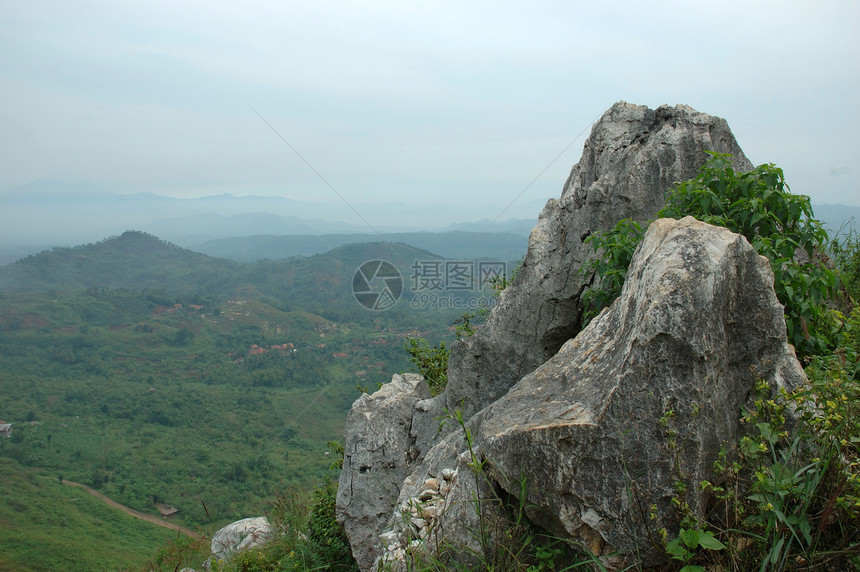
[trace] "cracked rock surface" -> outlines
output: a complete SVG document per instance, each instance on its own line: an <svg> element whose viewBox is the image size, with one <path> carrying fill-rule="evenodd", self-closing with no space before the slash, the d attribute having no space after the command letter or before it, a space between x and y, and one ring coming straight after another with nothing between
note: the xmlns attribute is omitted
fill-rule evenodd
<svg viewBox="0 0 860 572"><path fill-rule="evenodd" d="M380 552L378 535L388 520L404 479L412 472L416 458L410 433L414 404L430 397L429 390L423 378L416 374L395 375L390 382L372 395L364 394L354 403L347 417L344 440L345 454L336 501L337 518L343 523L355 557L363 571L369 569Z"/></svg>
<svg viewBox="0 0 860 572"><path fill-rule="evenodd" d="M555 534L584 543L594 554L607 558L606 566L619 565L609 554L634 554L644 566L662 563L666 554L646 541L662 527L677 534L678 514L673 503L679 481L686 485L686 499L694 515L704 520L709 498L698 486L702 481L719 482L713 467L722 446L731 452L741 437L740 411L748 402L758 379L766 380L772 387L791 390L804 381L803 371L786 339L783 308L775 296L769 261L756 253L743 236L689 218L661 219L652 223L634 257L621 296L547 362L521 379L508 393L476 416L475 442L488 462L488 470L497 484L513 494L519 493L518 478L527 479L530 518Z"/></svg>
<svg viewBox="0 0 860 572"><path fill-rule="evenodd" d="M677 479L688 481L687 490L697 492L700 479L715 480L711 466L721 446L737 443L740 406L745 403L756 377L789 389L803 380L803 372L787 342L781 304L775 299L771 269L742 236L689 219L655 221L635 255L622 296L582 331L580 296L593 279L579 270L593 255L584 240L592 233L610 229L621 219L650 220L663 205L665 193L674 183L693 177L712 151L733 154L738 171L752 168L723 120L682 105L652 109L619 101L596 124L558 199L549 200L530 236L528 253L518 274L477 334L451 345L447 390L432 400L419 376L397 376L374 395L359 398L347 417L344 466L336 506L362 571L401 561L412 551L427 549L427 538L474 550L475 511L469 503L502 491L516 497L525 478L530 519L553 534L583 543L611 569L623 566L625 554L635 553L645 562L658 562L665 556L649 547L646 527L655 525L639 513L655 504L657 524L675 527L671 499ZM671 451L661 419L671 409L679 448ZM461 410L463 424L439 429L438 417L445 411ZM687 502L700 515L709 499L693 492ZM485 471L478 479L471 470L476 459ZM438 485L438 499L426 490ZM633 474L643 478L631 484Z"/></svg>
<svg viewBox="0 0 860 572"><path fill-rule="evenodd" d="M753 168L736 141L724 119L699 112L685 105L661 106L657 110L620 101L606 111L594 127L584 146L582 158L572 169L559 198L548 201L530 235L528 251L512 285L506 289L485 324L475 335L452 345L445 402L449 410L461 405L467 418L503 395L522 377L554 355L565 342L575 336L581 328L581 295L593 277L579 272L583 264L595 256L584 240L592 233L609 230L625 217L641 221L651 220L664 205L665 193L676 183L693 177L708 158L706 151L728 153L736 157L735 168L746 171Z"/></svg>

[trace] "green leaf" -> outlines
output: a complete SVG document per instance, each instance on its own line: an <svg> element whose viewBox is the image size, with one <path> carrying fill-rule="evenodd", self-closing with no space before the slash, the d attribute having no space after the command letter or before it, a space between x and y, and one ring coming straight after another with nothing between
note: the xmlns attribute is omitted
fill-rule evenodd
<svg viewBox="0 0 860 572"><path fill-rule="evenodd" d="M666 552L671 555L673 559L684 561L686 561L691 553L680 542L680 538L676 538L669 542L666 546Z"/></svg>
<svg viewBox="0 0 860 572"><path fill-rule="evenodd" d="M769 560L771 564L775 564L779 558L780 554L781 554L783 545L784 545L785 537L781 537L775 546L771 549L770 554Z"/></svg>
<svg viewBox="0 0 860 572"><path fill-rule="evenodd" d="M721 550L727 548L724 544L715 538L714 534L708 531L704 531L700 533L698 540L700 546L707 549L712 550Z"/></svg>
<svg viewBox="0 0 860 572"><path fill-rule="evenodd" d="M775 430L773 426L769 423L765 422L761 422L756 424L756 425L759 430L762 437L766 439L769 443L773 443L775 439Z"/></svg>
<svg viewBox="0 0 860 572"><path fill-rule="evenodd" d="M696 549L699 545L700 532L695 529L688 530L684 529L681 529L679 535L679 536L683 541L689 549Z"/></svg>

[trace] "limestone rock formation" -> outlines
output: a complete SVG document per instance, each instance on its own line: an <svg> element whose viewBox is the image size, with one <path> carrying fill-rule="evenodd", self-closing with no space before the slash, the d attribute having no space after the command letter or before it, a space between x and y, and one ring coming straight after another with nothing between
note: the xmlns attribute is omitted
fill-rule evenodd
<svg viewBox="0 0 860 572"><path fill-rule="evenodd" d="M664 557L645 541L662 527L677 531L678 519L671 499L678 495L675 482L686 483L686 500L696 515L703 519L708 499L697 487L702 480L716 481L712 466L721 447L732 448L741 438L739 413L760 377L775 387L795 388L804 375L786 339L783 308L775 296L769 261L756 254L743 236L687 218L682 220L662 219L652 223L632 262L624 289L618 300L556 354L478 415L475 442L488 461L493 479L514 495L519 493L519 478L526 477L533 520L559 535L585 542L595 554L635 553L649 565Z"/></svg>
<svg viewBox="0 0 860 572"><path fill-rule="evenodd" d="M339 484L336 504L338 519L343 522L356 559L363 570L367 570L379 554L378 535L387 523L398 496L403 481L412 471L416 455L412 447L410 432L414 406L420 401L430 397L429 390L422 377L416 374L393 375L393 379L373 395L363 394L353 405L346 419L344 462Z"/></svg>
<svg viewBox="0 0 860 572"><path fill-rule="evenodd" d="M212 538L210 553L210 557L204 562L203 567L208 571L214 561L227 560L237 553L266 543L274 534L269 522L264 516L263 517L249 518L234 522L218 530Z"/></svg>
<svg viewBox="0 0 860 572"><path fill-rule="evenodd" d="M581 295L593 280L579 271L592 254L584 241L591 233L607 230L624 218L650 220L663 205L665 192L676 182L693 177L712 151L733 153L737 170L752 169L723 120L680 106L651 109L619 102L595 124L579 163L573 169L559 200L549 200L531 235L528 254L513 284L507 288L485 324L475 335L452 345L447 390L432 400L419 378L397 376L378 393L357 400L347 419L344 466L336 505L359 566L366 571L383 561L395 567L409 551L426 549L426 537L474 549L475 512L469 504L500 488L517 497L522 477L526 479L532 520L559 536L584 542L612 568L611 552L636 550L649 562L663 556L649 547L641 511L657 507L657 524L675 526L670 500L676 479L689 481L688 492L697 490L698 479L710 478L713 459L722 444L731 447L738 438L738 413L758 375L776 386L798 384L803 374L786 339L782 310L773 293L771 270L742 237L692 220L654 222L636 255L622 297L581 332ZM457 410L472 437L471 450L456 423L440 430L439 415ZM475 458L484 462L491 486L470 471ZM703 511L707 499L694 492L688 500L694 511ZM665 438L668 425L680 436L674 449ZM627 489L634 469L646 479ZM438 498L424 490L435 483L440 487Z"/></svg>
<svg viewBox="0 0 860 572"><path fill-rule="evenodd" d="M739 410L748 404L757 379L790 390L802 382L804 374L786 338L783 310L775 295L769 261L756 254L743 236L687 218L680 221L665 218L652 223L634 258L622 295L552 358L518 382L507 394L474 416L466 425L472 436L471 450L464 438L465 431L451 433L431 449L420 466L404 481L398 505L381 537L382 563L397 564L409 553L444 545L462 546L464 556L479 550L474 499L488 499L493 495L484 478L516 498L527 483L526 505L530 519L559 537L580 542L602 559L608 569L624 568L626 555L634 555L638 564L653 565L665 560L665 552L649 543L663 526L677 533L679 518L674 502L677 481L686 484L686 501L695 515L703 519L709 498L697 486L703 480L720 482L712 467L722 446L731 451L741 436ZM449 488L438 499L426 493L428 482L436 484L441 474ZM470 459L484 462L481 479L469 467ZM429 500L433 518L422 517Z"/></svg>
<svg viewBox="0 0 860 572"><path fill-rule="evenodd" d="M725 120L680 105L655 109L619 102L612 106L593 127L580 160L572 169L559 200L549 200L530 236L528 252L513 284L507 288L485 324L475 335L452 345L445 403L448 408L462 406L467 417L498 399L518 380L554 355L563 343L575 336L581 328L581 294L593 279L578 272L585 261L593 257L590 246L583 242L590 234L611 229L620 219L651 220L664 205L665 193L677 182L692 178L708 157L706 151L734 154L736 169L749 170L753 167L735 140Z"/></svg>

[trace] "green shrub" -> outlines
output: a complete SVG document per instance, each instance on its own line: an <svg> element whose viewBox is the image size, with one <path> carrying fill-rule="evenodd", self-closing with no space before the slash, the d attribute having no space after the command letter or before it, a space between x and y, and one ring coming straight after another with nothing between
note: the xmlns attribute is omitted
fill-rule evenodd
<svg viewBox="0 0 860 572"><path fill-rule="evenodd" d="M357 565L352 556L350 546L343 527L337 522L335 511L336 499L338 484L330 478L326 478L322 484L314 491L311 501L312 506L307 525L308 532L307 537L309 544L315 547L315 551L323 562L333 570L358 570Z"/></svg>
<svg viewBox="0 0 860 572"><path fill-rule="evenodd" d="M431 395L435 396L441 394L447 384L447 369L449 352L444 341L437 346L431 347L427 341L422 338L410 338L405 341L405 349L409 353L411 362L415 365L417 372L423 376L429 388Z"/></svg>
<svg viewBox="0 0 860 572"><path fill-rule="evenodd" d="M448 382L447 371L449 356L449 351L444 341L440 342L437 346L430 346L428 342L422 338L410 338L405 341L405 348L417 370L424 378L432 396L437 396L443 392ZM473 335L477 328L487 315L487 311L479 311L475 313L465 313L453 323L457 340Z"/></svg>
<svg viewBox="0 0 860 572"><path fill-rule="evenodd" d="M337 483L327 476L312 494L309 502L304 502L295 494L281 494L268 504L267 516L277 535L267 543L259 547L236 554L229 561L216 563L211 570L215 572L267 572L325 570L349 572L358 570L343 529L336 519L335 506Z"/></svg>
<svg viewBox="0 0 860 572"><path fill-rule="evenodd" d="M174 539L164 544L159 550L153 562L148 563L147 570L161 572L166 572L178 570L184 567L193 567L198 565L208 557L210 549L210 541L207 537L195 538L180 534Z"/></svg>
<svg viewBox="0 0 860 572"><path fill-rule="evenodd" d="M645 232L647 225L643 228L638 222L628 218L618 222L614 228L606 232L592 234L585 241L595 252L602 252L601 256L590 261L580 271L584 273L595 273L599 284L586 290L582 297L583 309L583 328L604 308L607 307L620 295L633 255Z"/></svg>
<svg viewBox="0 0 860 572"><path fill-rule="evenodd" d="M838 276L819 260L827 247L829 237L820 222L815 220L808 196L791 194L781 169L771 164L762 165L747 173L736 173L731 166L731 156L713 153L711 158L693 179L678 184L667 193L666 205L657 216L679 219L689 215L706 223L725 227L746 237L756 251L769 259L775 277L774 290L785 309L788 337L801 357L819 354L833 347L833 324L823 304L837 292ZM635 220L621 220L610 232L592 234L587 240L595 251L601 251L601 257L583 266L582 272L597 272L597 283L583 295L585 324L620 293L633 253L645 232Z"/></svg>
<svg viewBox="0 0 860 572"><path fill-rule="evenodd" d="M849 298L855 302L860 301L860 234L856 231L850 230L842 237L832 240L828 251L840 273L842 280L842 284Z"/></svg>
<svg viewBox="0 0 860 572"><path fill-rule="evenodd" d="M728 463L722 458L714 467L726 482L719 487L707 482L702 484L719 501L708 521L712 531L735 550L724 556L733 569L786 570L839 570L860 569L860 445L860 381L843 366L852 359L856 367L856 353L843 362L838 353L827 357L816 357L807 369L810 384L789 394L782 392L774 395L766 382L759 382L751 409L743 417L749 431L740 441L738 462ZM860 309L855 309L850 328L856 333L860 327Z"/></svg>
<svg viewBox="0 0 860 572"><path fill-rule="evenodd" d="M778 298L785 307L788 336L801 356L815 354L826 350L831 341L827 337L823 302L834 295L837 285L837 276L817 259L827 246L828 236L821 223L815 219L809 197L791 193L782 170L772 164L760 165L752 171L741 173L733 171L730 155L712 154L712 158L702 167L695 178L681 183L668 193L665 207L658 213L658 217L680 218L690 215L706 223L725 227L746 237L756 251L769 259L775 276L774 287Z"/></svg>

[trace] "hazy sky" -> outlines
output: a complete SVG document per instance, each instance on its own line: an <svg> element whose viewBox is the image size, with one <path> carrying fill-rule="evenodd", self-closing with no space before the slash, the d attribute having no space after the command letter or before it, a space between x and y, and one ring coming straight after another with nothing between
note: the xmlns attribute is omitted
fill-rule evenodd
<svg viewBox="0 0 860 572"><path fill-rule="evenodd" d="M389 2L194 2L166 1L130 2L6 0L0 13L0 192L39 178L89 182L120 192L147 191L184 198L218 193L279 195L310 200L338 200L334 194L256 114L262 115L349 202L399 202L497 209L506 205L599 115L619 99L651 106L681 103L725 118L753 163L773 162L784 168L791 188L818 201L859 205L860 3L855 1L605 2ZM504 218L536 215L527 208L559 193L571 166L580 158L584 135L528 190Z"/></svg>

